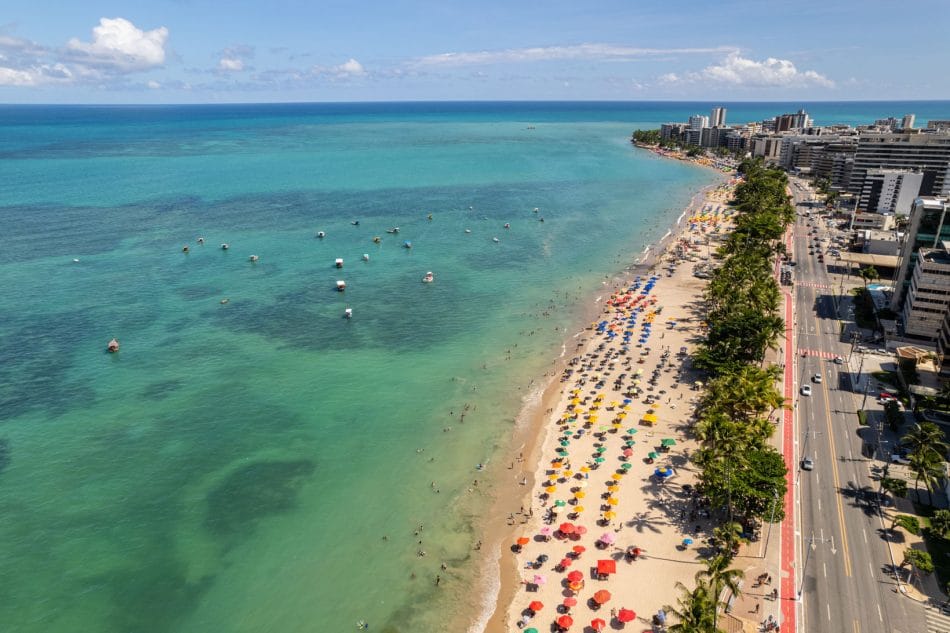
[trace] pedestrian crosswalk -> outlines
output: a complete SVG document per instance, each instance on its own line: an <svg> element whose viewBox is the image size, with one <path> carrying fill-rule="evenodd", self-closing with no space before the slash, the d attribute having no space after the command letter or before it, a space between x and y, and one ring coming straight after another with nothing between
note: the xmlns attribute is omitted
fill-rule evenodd
<svg viewBox="0 0 950 633"><path fill-rule="evenodd" d="M945 609L929 608L926 611L927 633L950 633L950 618Z"/></svg>
<svg viewBox="0 0 950 633"><path fill-rule="evenodd" d="M818 357L823 359L832 360L837 356L835 353L821 350L808 349L804 348L799 348L798 351L799 356L811 356Z"/></svg>
<svg viewBox="0 0 950 633"><path fill-rule="evenodd" d="M796 285L804 287L808 287L822 289L829 289L833 287L826 284L822 284L814 282L798 282Z"/></svg>

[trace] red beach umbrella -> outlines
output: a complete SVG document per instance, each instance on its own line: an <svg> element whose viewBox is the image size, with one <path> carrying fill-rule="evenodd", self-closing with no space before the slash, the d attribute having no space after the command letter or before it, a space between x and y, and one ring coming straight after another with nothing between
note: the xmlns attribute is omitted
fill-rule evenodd
<svg viewBox="0 0 950 633"><path fill-rule="evenodd" d="M528 605L528 609L534 612L538 612L543 609L543 603L539 601L533 601Z"/></svg>
<svg viewBox="0 0 950 633"><path fill-rule="evenodd" d="M622 623L627 623L633 621L636 617L636 613L630 609L622 608L617 612L617 620Z"/></svg>
<svg viewBox="0 0 950 633"><path fill-rule="evenodd" d="M519 537L516 541L516 542L518 546L522 546L527 545L530 541L531 540L527 537Z"/></svg>
<svg viewBox="0 0 950 633"><path fill-rule="evenodd" d="M606 621L600 618L597 618L591 621L591 627L596 631L603 631L606 627Z"/></svg>
<svg viewBox="0 0 950 633"><path fill-rule="evenodd" d="M579 536L586 534L587 530L587 528L583 526L576 526L574 529L574 533Z"/></svg>
<svg viewBox="0 0 950 633"><path fill-rule="evenodd" d="M586 551L585 547L581 545L577 545L573 546L572 550L575 554L579 556Z"/></svg>
<svg viewBox="0 0 950 633"><path fill-rule="evenodd" d="M576 598L572 597L568 597L564 599L563 604L564 606L569 608L575 606L576 606L577 602Z"/></svg>
<svg viewBox="0 0 950 633"><path fill-rule="evenodd" d="M560 567L565 568L570 567L573 561L569 558L565 558L560 561L559 565Z"/></svg>
<svg viewBox="0 0 950 633"><path fill-rule="evenodd" d="M557 626L563 629L566 629L573 625L573 618L568 615L563 615L557 619Z"/></svg>
<svg viewBox="0 0 950 633"><path fill-rule="evenodd" d="M584 579L584 573L578 570L573 570L575 571L570 572L567 576L568 581L573 582L578 582Z"/></svg>
<svg viewBox="0 0 950 633"><path fill-rule="evenodd" d="M600 590L595 593L593 597L594 601L598 604L604 604L610 600L611 596L610 592L606 590Z"/></svg>
<svg viewBox="0 0 950 633"><path fill-rule="evenodd" d="M559 531L565 534L574 534L577 528L571 523L567 523L562 523L559 527Z"/></svg>

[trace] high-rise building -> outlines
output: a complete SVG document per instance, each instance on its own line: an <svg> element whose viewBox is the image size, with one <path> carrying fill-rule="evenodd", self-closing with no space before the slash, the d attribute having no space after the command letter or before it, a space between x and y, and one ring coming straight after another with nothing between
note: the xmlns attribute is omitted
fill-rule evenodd
<svg viewBox="0 0 950 633"><path fill-rule="evenodd" d="M889 213L901 215L909 215L912 205L919 194L923 178L923 173L889 169L871 169L866 172L864 183L857 204L857 210L875 213Z"/></svg>
<svg viewBox="0 0 950 633"><path fill-rule="evenodd" d="M711 109L710 122L710 127L722 127L726 125L726 108L722 107L716 107Z"/></svg>
<svg viewBox="0 0 950 633"><path fill-rule="evenodd" d="M916 199L911 208L909 222L899 256L894 283L895 288L891 301L890 308L897 312L901 311L908 286L913 274L918 252L922 248L936 249L943 241L950 241L950 201L946 198L922 196Z"/></svg>
<svg viewBox="0 0 950 633"><path fill-rule="evenodd" d="M922 248L918 251L916 264L905 298L902 313L905 336L926 341L936 341L950 307L950 254L947 243L943 242L936 248Z"/></svg>
<svg viewBox="0 0 950 633"><path fill-rule="evenodd" d="M847 190L857 196L861 193L868 170L877 169L895 169L907 171L920 171L923 175L919 194L926 196L944 196L950 194L950 134L941 132L924 134L911 132L896 133L874 132L862 132L859 136L850 183Z"/></svg>
<svg viewBox="0 0 950 633"><path fill-rule="evenodd" d="M709 127L709 117L697 114L689 117L689 129L694 130L701 130L702 128Z"/></svg>
<svg viewBox="0 0 950 633"><path fill-rule="evenodd" d="M901 125L901 129L906 130L914 129L915 123L915 114L905 114L902 120Z"/></svg>

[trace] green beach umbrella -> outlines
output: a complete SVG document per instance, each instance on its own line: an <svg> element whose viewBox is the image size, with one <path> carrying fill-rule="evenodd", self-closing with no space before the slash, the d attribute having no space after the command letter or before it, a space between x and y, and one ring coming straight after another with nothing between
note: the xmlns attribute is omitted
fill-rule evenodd
<svg viewBox="0 0 950 633"><path fill-rule="evenodd" d="M602 453L606 451L607 450L606 447L600 446L602 447L597 448L597 452L600 453Z"/></svg>
<svg viewBox="0 0 950 633"><path fill-rule="evenodd" d="M537 629L532 627L533 628L530 628L524 629L524 633L538 633L538 631Z"/></svg>
<svg viewBox="0 0 950 633"><path fill-rule="evenodd" d="M564 440L560 442L561 447L565 447L569 446L570 442L566 440Z"/></svg>
<svg viewBox="0 0 950 633"><path fill-rule="evenodd" d="M625 442L625 444L627 447L631 447L635 445L635 441L633 440L629 440Z"/></svg>
<svg viewBox="0 0 950 633"><path fill-rule="evenodd" d="M648 457L651 459L656 459L660 456L655 452L650 452L649 454L648 452Z"/></svg>
<svg viewBox="0 0 950 633"><path fill-rule="evenodd" d="M566 503L564 500L559 500L555 501L555 506L562 507L563 507L567 504Z"/></svg>
<svg viewBox="0 0 950 633"><path fill-rule="evenodd" d="M670 438L666 438L661 441L661 445L667 447L673 446L677 444L675 440Z"/></svg>
<svg viewBox="0 0 950 633"><path fill-rule="evenodd" d="M594 461L598 463L602 463L606 461L605 458L601 457L597 457Z"/></svg>
<svg viewBox="0 0 950 633"><path fill-rule="evenodd" d="M638 429L634 428L628 428L627 430L626 428L626 433L632 435L636 434L638 431Z"/></svg>
<svg viewBox="0 0 950 633"><path fill-rule="evenodd" d="M630 463L625 463L621 465L624 470L630 470L628 469L632 468L632 464Z"/></svg>

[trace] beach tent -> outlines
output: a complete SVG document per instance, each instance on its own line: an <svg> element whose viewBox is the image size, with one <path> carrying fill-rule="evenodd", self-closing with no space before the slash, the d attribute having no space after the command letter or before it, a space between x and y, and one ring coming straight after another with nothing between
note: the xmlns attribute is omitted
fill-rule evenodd
<svg viewBox="0 0 950 633"><path fill-rule="evenodd" d="M616 572L616 561L612 559L602 559L597 561L597 571L598 575L608 575ZM609 593L607 593L607 599L609 599Z"/></svg>

